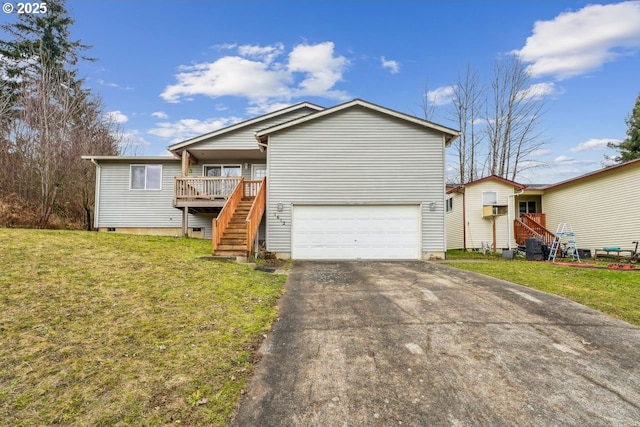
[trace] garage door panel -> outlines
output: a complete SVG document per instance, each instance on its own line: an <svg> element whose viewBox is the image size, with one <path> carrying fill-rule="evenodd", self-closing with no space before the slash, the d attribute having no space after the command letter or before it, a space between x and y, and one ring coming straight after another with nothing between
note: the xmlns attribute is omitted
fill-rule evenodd
<svg viewBox="0 0 640 427"><path fill-rule="evenodd" d="M420 255L420 209L419 205L405 206L359 206L294 206L292 234L292 256L298 259L418 259Z"/></svg>

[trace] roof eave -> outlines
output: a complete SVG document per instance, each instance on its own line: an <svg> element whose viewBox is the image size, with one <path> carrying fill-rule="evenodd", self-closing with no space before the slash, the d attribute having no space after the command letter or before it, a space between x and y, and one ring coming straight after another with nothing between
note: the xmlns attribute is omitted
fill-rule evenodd
<svg viewBox="0 0 640 427"><path fill-rule="evenodd" d="M285 123L280 124L260 130L255 134L260 138L278 131L322 117L357 105L410 122L441 132L445 135L445 145L448 146L459 136L459 132L453 129L424 120L417 117L402 113L382 107L360 99L354 99L354 100L301 117Z"/></svg>
<svg viewBox="0 0 640 427"><path fill-rule="evenodd" d="M168 146L167 150L173 152L212 137L245 127L255 123L293 111L304 108L309 108L317 111L321 111L325 108L309 102L302 102L279 110L239 122L229 126L210 132L206 134L197 136L181 142Z"/></svg>

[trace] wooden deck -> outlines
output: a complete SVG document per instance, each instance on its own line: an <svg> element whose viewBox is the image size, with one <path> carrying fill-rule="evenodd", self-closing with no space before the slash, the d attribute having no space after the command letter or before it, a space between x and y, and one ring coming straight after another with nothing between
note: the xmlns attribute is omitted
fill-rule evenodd
<svg viewBox="0 0 640 427"><path fill-rule="evenodd" d="M173 206L177 208L189 208L194 211L200 208L222 208L231 194L241 181L241 177L174 177L174 193Z"/></svg>

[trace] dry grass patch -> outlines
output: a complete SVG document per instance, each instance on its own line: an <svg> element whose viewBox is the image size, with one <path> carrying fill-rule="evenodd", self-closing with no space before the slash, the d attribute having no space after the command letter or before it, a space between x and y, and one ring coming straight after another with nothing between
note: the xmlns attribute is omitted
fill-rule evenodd
<svg viewBox="0 0 640 427"><path fill-rule="evenodd" d="M285 277L253 271L247 266L198 258L209 253L210 242L199 240L62 231L45 231L0 229L0 335L0 416L7 425L161 425L170 424L220 426L226 423L252 367L256 346L276 315L276 302L282 290Z"/></svg>

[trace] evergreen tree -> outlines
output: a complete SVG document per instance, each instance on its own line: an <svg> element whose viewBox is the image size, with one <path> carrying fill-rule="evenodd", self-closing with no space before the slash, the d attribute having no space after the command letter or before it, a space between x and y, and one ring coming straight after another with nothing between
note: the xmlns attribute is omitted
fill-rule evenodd
<svg viewBox="0 0 640 427"><path fill-rule="evenodd" d="M83 87L83 82L78 76L77 64L80 59L87 59L80 54L89 47L71 39L70 28L74 21L68 14L63 0L52 0L47 2L48 13L18 15L16 22L1 26L10 40L0 40L0 157L0 197L13 196L28 206L37 206L40 212L38 224L23 224L47 227L53 214L74 222L86 219L90 226L90 212L93 188L87 188L86 182L90 182L95 169L80 158L82 154L109 155L118 154L118 142L114 136L113 127L104 117L100 102L91 92Z"/></svg>
<svg viewBox="0 0 640 427"><path fill-rule="evenodd" d="M625 140L618 144L609 142L608 147L617 149L619 151L619 155L609 158L620 164L621 163L640 158L640 93L636 99L634 107L630 115L625 121L628 127L626 134L628 135Z"/></svg>
<svg viewBox="0 0 640 427"><path fill-rule="evenodd" d="M73 92L80 92L82 83L77 77L77 66L79 59L88 60L94 60L81 55L82 51L90 48L77 40L70 40L70 28L75 21L68 15L64 0L52 0L47 3L47 12L43 14L19 14L17 22L1 25L2 30L11 38L7 40L0 40L0 76L3 76L0 90L5 99L11 100L13 105L20 95L21 81L26 78L36 78L44 72L52 74L60 80L72 82L72 86L68 89Z"/></svg>

